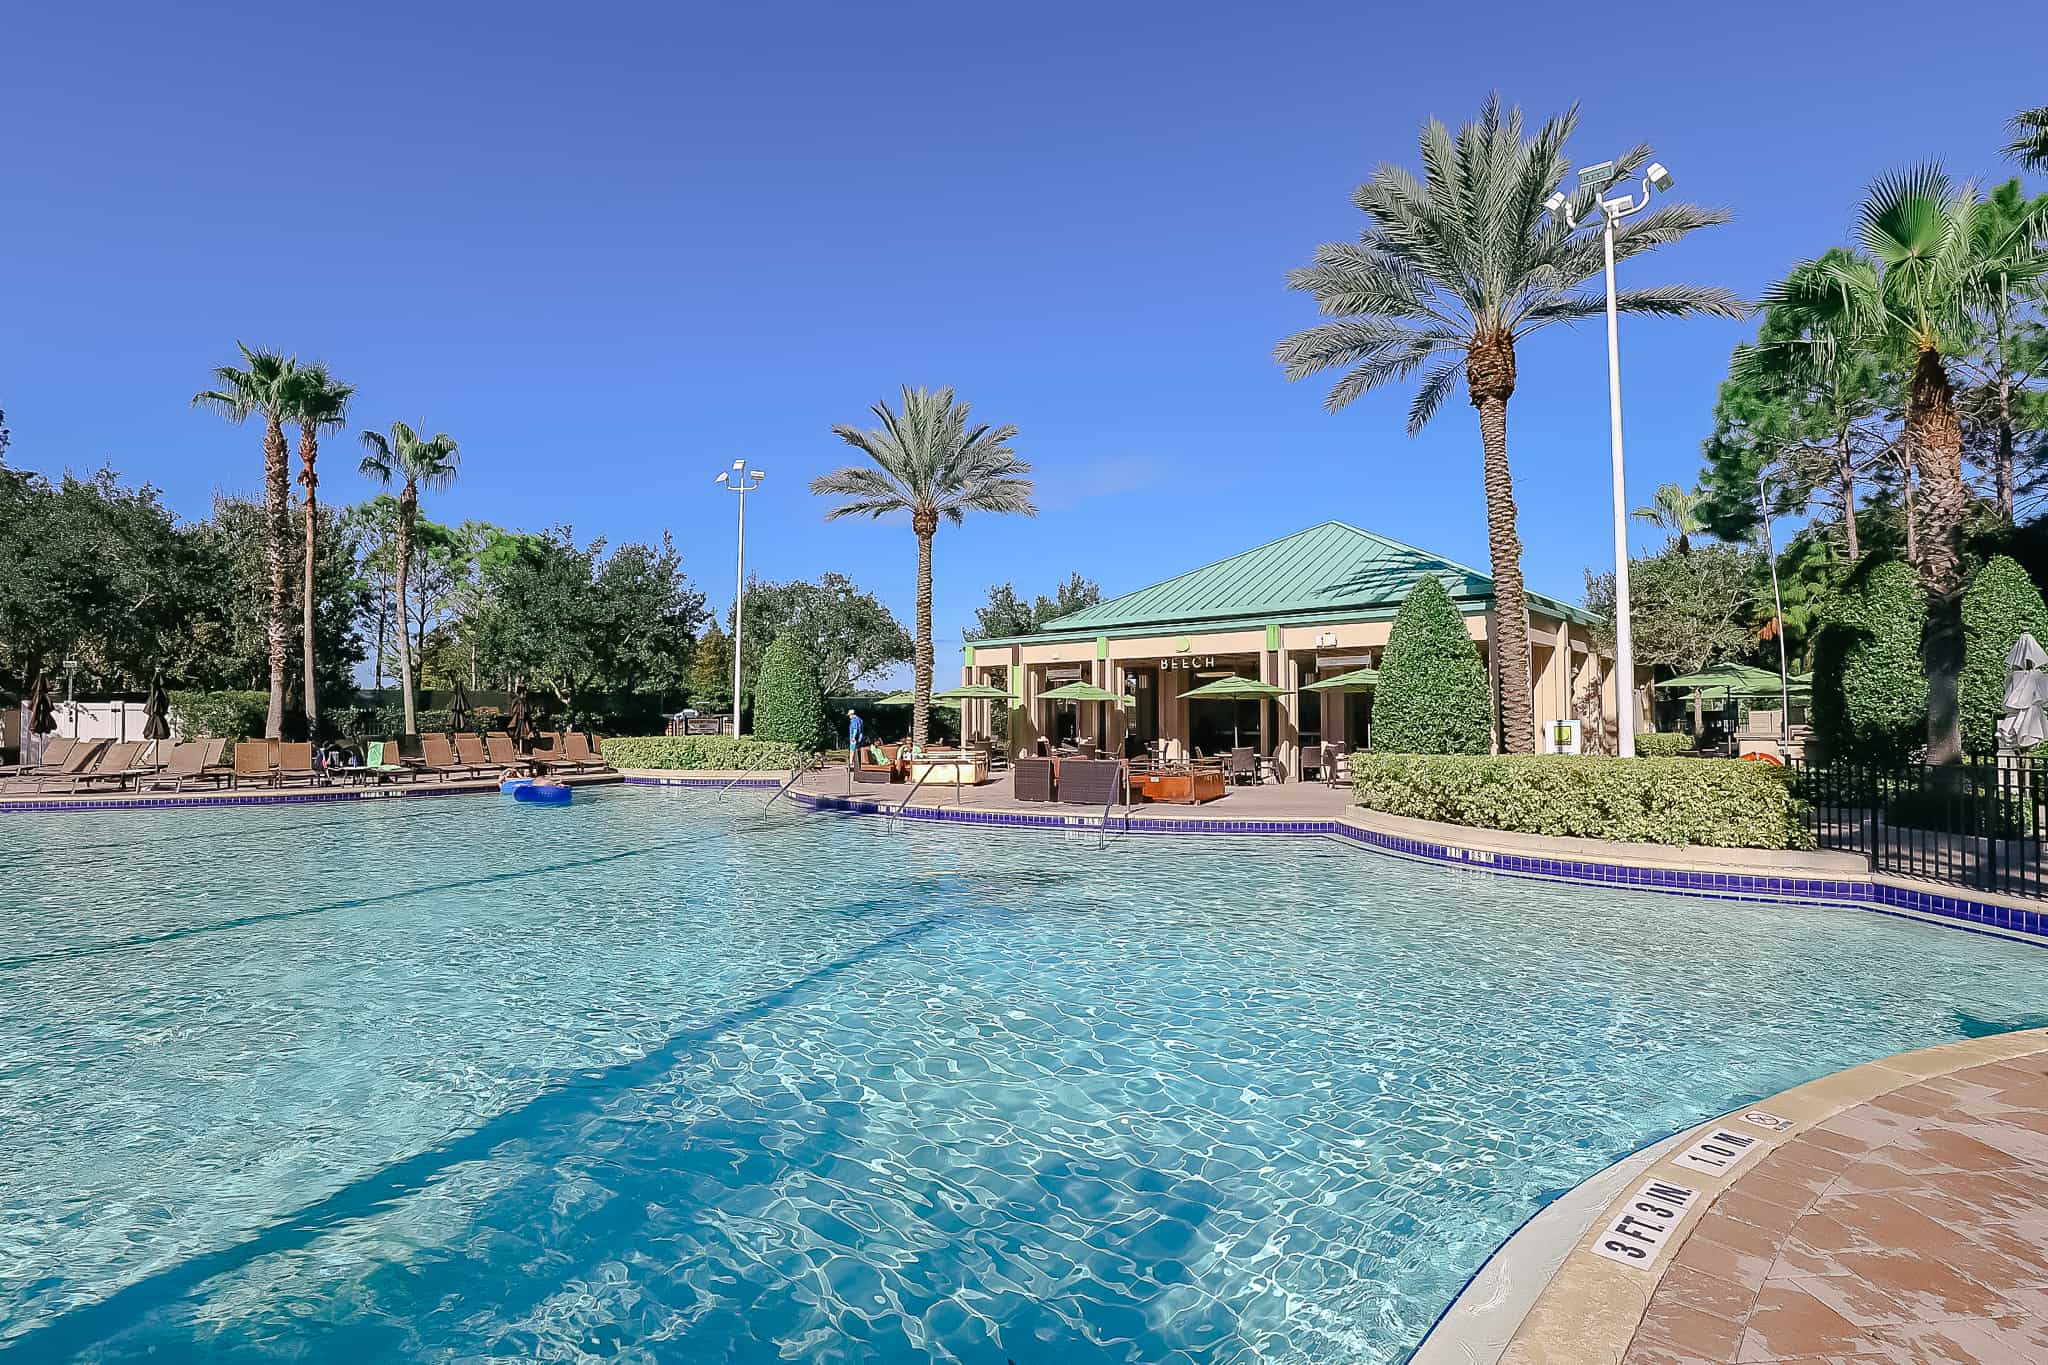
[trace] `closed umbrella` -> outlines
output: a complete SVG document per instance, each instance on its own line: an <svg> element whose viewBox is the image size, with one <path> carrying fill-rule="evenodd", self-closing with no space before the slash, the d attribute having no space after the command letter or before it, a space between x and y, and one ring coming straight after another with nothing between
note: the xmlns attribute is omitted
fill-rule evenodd
<svg viewBox="0 0 2048 1365"><path fill-rule="evenodd" d="M151 742L150 757L153 762L157 758L160 748L160 742L171 737L171 729L168 717L168 697L162 686L162 676L160 671L154 675L145 703L146 720L143 732L144 738Z"/></svg>
<svg viewBox="0 0 2048 1365"><path fill-rule="evenodd" d="M458 733L467 732L470 727L472 706L465 687L458 679L448 708L451 726Z"/></svg>
<svg viewBox="0 0 2048 1365"><path fill-rule="evenodd" d="M508 731L515 744L522 750L528 749L538 730L530 713L525 694L523 690L516 695L508 720Z"/></svg>
<svg viewBox="0 0 2048 1365"><path fill-rule="evenodd" d="M2009 674L2003 704L2004 713L1997 726L1997 735L2002 749L2009 753L2026 753L2048 741L2048 672L2042 671L2042 663L2048 663L2048 656L2030 634L2023 633L2008 655Z"/></svg>
<svg viewBox="0 0 2048 1365"><path fill-rule="evenodd" d="M29 733L34 736L46 736L56 731L57 725L47 677L39 672L32 683L29 696ZM42 755L39 749L38 758Z"/></svg>

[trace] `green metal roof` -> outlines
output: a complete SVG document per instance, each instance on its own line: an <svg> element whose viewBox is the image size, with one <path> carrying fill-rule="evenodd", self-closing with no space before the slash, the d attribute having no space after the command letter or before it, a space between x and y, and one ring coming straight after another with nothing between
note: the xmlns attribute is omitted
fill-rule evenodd
<svg viewBox="0 0 2048 1365"><path fill-rule="evenodd" d="M1464 613L1484 612L1493 599L1493 579L1478 570L1342 522L1332 520L1054 620L1030 635L972 642L977 646L1111 635L1170 633L1390 617L1424 575L1436 575ZM1593 619L1582 608L1530 592L1532 607L1582 625Z"/></svg>

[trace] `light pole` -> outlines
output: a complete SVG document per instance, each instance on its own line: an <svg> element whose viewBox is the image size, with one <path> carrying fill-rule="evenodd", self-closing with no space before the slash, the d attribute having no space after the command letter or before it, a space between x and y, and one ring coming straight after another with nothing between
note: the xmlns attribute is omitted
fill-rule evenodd
<svg viewBox="0 0 2048 1365"><path fill-rule="evenodd" d="M743 613L745 580L744 571L744 507L746 494L760 485L765 476L763 471L748 469L745 459L735 460L730 470L720 473L715 481L738 495L738 515L736 593L734 605L732 731L735 740L740 736Z"/></svg>
<svg viewBox="0 0 2048 1365"><path fill-rule="evenodd" d="M75 676L81 664L76 659L67 659L62 662L66 677L66 706L73 724L73 736L74 741L78 738L80 725L78 709L75 700Z"/></svg>
<svg viewBox="0 0 2048 1365"><path fill-rule="evenodd" d="M1760 516L1765 553L1771 569L1780 659L1781 697L1781 744L1788 752L1780 757L1789 757L1789 672L1781 592L1771 530L1767 469L1760 469L1758 476Z"/></svg>
<svg viewBox="0 0 2048 1365"><path fill-rule="evenodd" d="M1605 196L1605 187L1615 178L1613 161L1583 168L1578 175L1581 191L1592 185L1602 225L1606 295L1607 345L1610 394L1610 436L1615 556L1616 664L1619 708L1623 713L1617 749L1622 757L1634 757L1634 671L1628 569L1627 523L1615 273L1614 236L1617 223L1647 208L1653 191L1668 191L1674 181L1662 163L1651 162L1642 178L1640 193ZM1574 232L1581 224L1580 209L1574 207L1571 199L1560 189L1546 201L1546 208Z"/></svg>

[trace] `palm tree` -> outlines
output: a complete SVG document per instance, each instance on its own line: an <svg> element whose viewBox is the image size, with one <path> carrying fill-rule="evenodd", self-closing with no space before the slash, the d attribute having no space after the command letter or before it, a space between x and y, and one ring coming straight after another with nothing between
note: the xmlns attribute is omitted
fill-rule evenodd
<svg viewBox="0 0 2048 1365"><path fill-rule="evenodd" d="M292 418L299 427L300 480L304 494L304 516L302 602L303 707L309 737L316 733L318 709L315 669L315 563L317 516L317 462L319 433L339 429L345 424L347 405L355 389L334 379L324 365L316 363L297 370L290 385Z"/></svg>
<svg viewBox="0 0 2048 1365"><path fill-rule="evenodd" d="M843 467L811 481L813 494L843 499L826 512L826 520L859 515L877 518L898 511L908 512L918 543L912 746L921 750L927 739L933 664L931 613L933 538L942 518L959 525L966 510L1036 515L1029 464L1019 459L1009 444L1018 435L1015 425L968 427L969 404L957 402L950 387L932 391L903 386L900 416L883 400L870 409L882 426L868 431L835 424L832 431L873 463Z"/></svg>
<svg viewBox="0 0 2048 1365"><path fill-rule="evenodd" d="M2048 107L2019 111L2008 125L2015 139L2003 150L2028 170L2048 171Z"/></svg>
<svg viewBox="0 0 2048 1365"><path fill-rule="evenodd" d="M1657 487L1651 504L1634 509L1630 514L1632 518L1654 525L1673 533L1679 554L1690 554L1690 536L1706 529L1699 513L1706 501L1706 495L1698 490L1689 490L1677 483L1667 482Z"/></svg>
<svg viewBox="0 0 2048 1365"><path fill-rule="evenodd" d="M361 473L378 481L385 490L399 486L396 543L395 599L398 605L398 638L405 734L416 734L413 663L406 620L406 588L421 488L440 493L450 486L456 477L460 454L456 442L445 433L422 439L414 428L402 422L393 422L387 435L364 429L359 439L368 452L360 464Z"/></svg>
<svg viewBox="0 0 2048 1365"><path fill-rule="evenodd" d="M1901 438L1911 474L1917 477L1915 562L1929 605L1922 660L1928 676L1927 762L1939 765L1959 763L1962 755L1957 690L1962 658L1962 533L1972 500L1962 470L1962 429L1948 366L1969 346L2004 291L2039 278L2046 263L2031 240L1992 241L1982 229L1983 202L1972 185L1954 186L1940 166L1927 164L1877 181L1861 206L1856 235L1863 257L1831 256L1799 265L1770 295L1771 304L1820 326L1856 335L1898 357L1909 373Z"/></svg>
<svg viewBox="0 0 2048 1365"><path fill-rule="evenodd" d="M281 739L285 700L285 664L288 642L285 612L288 572L285 544L289 533L289 463L282 423L293 418L296 359L268 350L253 350L238 342L244 366L218 366L214 372L215 388L194 395L192 405L211 409L237 425L253 414L264 418L265 511L264 526L265 555L271 578L270 606L266 620L270 692L266 723L266 737Z"/></svg>
<svg viewBox="0 0 2048 1365"><path fill-rule="evenodd" d="M1369 221L1358 243L1325 243L1310 266L1290 272L1290 286L1313 294L1328 321L1279 342L1275 356L1294 380L1331 369L1346 369L1325 400L1333 413L1373 389L1424 370L1409 411L1408 432L1418 434L1462 379L1480 425L1501 676L1503 747L1510 752L1533 752L1535 733L1526 607L1506 432L1507 404L1516 387L1516 343L1539 328L1604 313L1604 293L1574 291L1604 269L1601 240L1573 233L1562 214L1548 214L1544 202L1568 171L1563 147L1576 122L1576 108L1548 121L1532 140L1523 139L1520 109L1503 110L1498 95L1455 137L1436 119L1421 131L1422 182L1402 168L1382 163L1354 197ZM1727 218L1726 212L1668 203L1621 223L1615 231L1615 257L1620 261ZM1741 317L1745 306L1725 290L1675 284L1622 292L1616 305L1628 312ZM1586 221L1599 196L1646 160L1650 149L1639 146L1615 163L1611 179L1578 188L1571 197L1573 221Z"/></svg>

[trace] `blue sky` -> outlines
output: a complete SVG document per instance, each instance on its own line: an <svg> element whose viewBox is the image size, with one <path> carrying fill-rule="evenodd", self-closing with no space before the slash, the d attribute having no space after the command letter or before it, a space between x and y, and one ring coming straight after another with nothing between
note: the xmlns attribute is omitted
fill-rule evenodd
<svg viewBox="0 0 2048 1365"><path fill-rule="evenodd" d="M1690 199L1731 207L1736 222L1627 267L1627 284L1682 278L1751 292L1840 237L1873 174L1923 157L2002 179L2002 122L2047 97L2018 5L1523 6L1200 5L395 6L208 8L112 3L16 7L0 94L0 392L19 465L52 472L109 462L197 516L214 490L259 486L258 438L186 406L238 338L322 359L360 386L356 426L417 419L462 441L465 472L428 514L642 540L672 529L692 574L722 608L731 593L732 507L712 476L742 454L771 476L750 508L749 567L777 579L842 569L910 617L915 548L906 527L824 523L805 481L845 458L830 430L905 382L953 385L984 419L1017 423L1040 480L1039 521L985 518L939 534L936 633L946 649L992 581L1040 592L1077 568L1114 593L1335 516L1479 565L1486 561L1476 422L1458 400L1417 440L1403 435L1407 392L1378 394L1333 417L1270 362L1272 343L1314 316L1283 273L1361 224L1349 192L1383 158L1413 165L1420 121L1468 117L1496 86L1536 117L1580 100L1579 163L1649 140ZM1509 424L1530 585L1576 598L1585 565L1609 558L1603 341L1598 325L1547 332L1524 347ZM1738 323L1623 321L1623 367L1634 501L1663 479L1690 480ZM362 496L351 445L331 444L324 496Z"/></svg>

